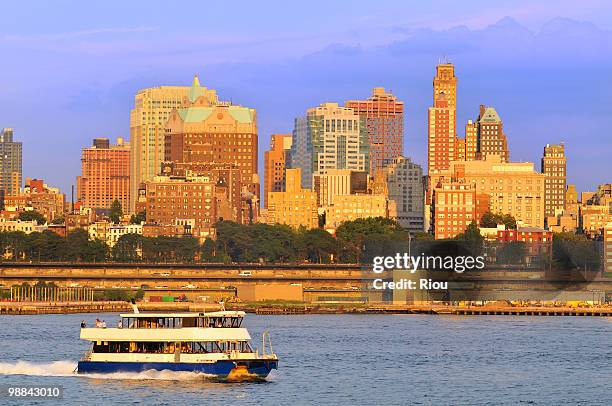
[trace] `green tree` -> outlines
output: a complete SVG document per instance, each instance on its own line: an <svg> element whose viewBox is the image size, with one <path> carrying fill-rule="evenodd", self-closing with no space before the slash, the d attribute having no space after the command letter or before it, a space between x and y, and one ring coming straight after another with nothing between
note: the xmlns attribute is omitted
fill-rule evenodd
<svg viewBox="0 0 612 406"><path fill-rule="evenodd" d="M141 223L146 221L146 211L143 210L136 214L131 216L130 221L130 223L135 224L141 224Z"/></svg>
<svg viewBox="0 0 612 406"><path fill-rule="evenodd" d="M30 221L35 220L38 225L42 225L46 223L46 219L42 214L37 211L33 210L28 210L30 211L26 211L20 212L18 218L22 221Z"/></svg>
<svg viewBox="0 0 612 406"><path fill-rule="evenodd" d="M503 224L506 226L506 229L517 229L517 225L516 220L513 216L509 214L504 214L501 219Z"/></svg>
<svg viewBox="0 0 612 406"><path fill-rule="evenodd" d="M112 249L112 256L116 261L125 262L133 262L141 259L140 253L142 249L142 235L132 233L121 235Z"/></svg>
<svg viewBox="0 0 612 406"><path fill-rule="evenodd" d="M473 256L479 256L483 253L484 247L484 237L481 235L480 230L475 220L469 224L464 232L456 236L454 240L466 241L467 247L471 252Z"/></svg>
<svg viewBox="0 0 612 406"><path fill-rule="evenodd" d="M114 224L118 224L123 214L123 213L120 201L116 199L112 202L109 212L109 217Z"/></svg>
<svg viewBox="0 0 612 406"><path fill-rule="evenodd" d="M505 225L507 229L517 229L516 219L512 215L508 214L494 214L489 211L485 213L482 217L480 221L480 226L484 228L495 228L499 225Z"/></svg>
<svg viewBox="0 0 612 406"><path fill-rule="evenodd" d="M69 233L66 238L64 259L68 261L101 262L106 260L109 255L109 247L104 241L96 239L97 240L90 240L87 231L83 229L78 229Z"/></svg>
<svg viewBox="0 0 612 406"><path fill-rule="evenodd" d="M177 242L175 255L177 260L183 262L193 262L198 251L200 247L197 238L190 236L184 236L179 238Z"/></svg>
<svg viewBox="0 0 612 406"><path fill-rule="evenodd" d="M316 263L330 263L339 256L340 242L326 231L321 229L312 229L308 230L301 230L300 237L300 246L303 251L302 259L306 259L311 262Z"/></svg>
<svg viewBox="0 0 612 406"><path fill-rule="evenodd" d="M50 262L62 260L66 249L66 239L51 231L46 230L41 233L31 233L29 236L30 251L29 258L32 260L46 261Z"/></svg>
<svg viewBox="0 0 612 406"><path fill-rule="evenodd" d="M0 233L0 248L2 253L9 259L15 261L21 260L25 259L28 248L28 236L24 233L20 231L14 231L12 232L4 232Z"/></svg>
<svg viewBox="0 0 612 406"><path fill-rule="evenodd" d="M51 224L57 225L64 224L65 222L65 216L63 215L62 215L55 217L51 222Z"/></svg>
<svg viewBox="0 0 612 406"><path fill-rule="evenodd" d="M214 262L216 255L216 245L214 241L209 237L207 237L201 247L200 250L201 255L200 255L202 262Z"/></svg>
<svg viewBox="0 0 612 406"><path fill-rule="evenodd" d="M480 221L480 226L484 228L493 228L497 227L497 216L492 213L488 210L482 217Z"/></svg>
<svg viewBox="0 0 612 406"><path fill-rule="evenodd" d="M373 256L384 255L393 255L398 252L408 239L409 233L404 229L394 220L381 217L371 218L362 218L351 221L343 222L336 230L336 235L341 244L340 251L340 261L344 263L353 263L358 261L367 262L371 262Z"/></svg>
<svg viewBox="0 0 612 406"><path fill-rule="evenodd" d="M552 249L553 255L553 266L559 270L579 270L587 272L599 271L601 266L601 256L596 242L588 240L584 235L567 232L553 233L553 245Z"/></svg>
<svg viewBox="0 0 612 406"><path fill-rule="evenodd" d="M502 243L499 247L496 253L496 259L497 263L502 264L520 264L524 263L526 256L527 251L525 243L521 241L509 241L511 242Z"/></svg>
<svg viewBox="0 0 612 406"><path fill-rule="evenodd" d="M110 254L110 249L104 240L97 239L89 240L87 244L86 250L84 251L83 260L89 262L104 262L109 258Z"/></svg>

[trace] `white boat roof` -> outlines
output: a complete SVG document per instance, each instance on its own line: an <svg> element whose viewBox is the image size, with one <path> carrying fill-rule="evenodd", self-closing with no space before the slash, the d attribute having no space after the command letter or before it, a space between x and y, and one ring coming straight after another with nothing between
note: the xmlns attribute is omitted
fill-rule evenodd
<svg viewBox="0 0 612 406"><path fill-rule="evenodd" d="M192 328L166 329L102 328L82 328L80 334L80 338L84 340L99 342L106 341L125 341L148 342L155 342L164 341L168 342L177 341L217 341L250 340L250 336L246 328Z"/></svg>
<svg viewBox="0 0 612 406"><path fill-rule="evenodd" d="M246 313L243 311L216 311L212 312L195 312L173 313L160 313L156 312L132 313L120 314L120 317L125 318L179 318L202 317L244 317Z"/></svg>

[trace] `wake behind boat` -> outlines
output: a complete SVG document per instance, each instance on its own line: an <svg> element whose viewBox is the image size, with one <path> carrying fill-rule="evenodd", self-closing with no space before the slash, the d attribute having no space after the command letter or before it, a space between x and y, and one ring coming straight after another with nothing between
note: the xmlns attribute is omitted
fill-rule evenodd
<svg viewBox="0 0 612 406"><path fill-rule="evenodd" d="M229 311L177 313L139 313L134 305L135 312L130 314L120 314L121 320L116 328L81 328L80 339L92 341L92 347L78 363L77 372L81 374L93 373L138 372L150 370L164 370L203 373L223 381L239 381L263 379L267 377L271 370L278 368L278 357L273 353L271 342L266 331L262 337L262 353L253 350L249 342L251 338L246 328L241 327L245 313L240 311Z"/></svg>

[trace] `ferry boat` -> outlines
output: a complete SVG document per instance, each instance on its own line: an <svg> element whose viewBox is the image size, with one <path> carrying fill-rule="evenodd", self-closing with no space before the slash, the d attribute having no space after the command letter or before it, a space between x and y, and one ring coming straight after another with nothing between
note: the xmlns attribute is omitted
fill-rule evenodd
<svg viewBox="0 0 612 406"><path fill-rule="evenodd" d="M116 328L81 328L80 338L92 342L92 347L78 363L77 370L78 374L124 372L140 372L150 370L164 370L202 373L219 380L227 381L264 380L272 370L278 368L278 357L273 353L271 341L267 332L262 334L262 353L252 348L249 342L251 338L246 328L241 327L245 313L241 311L228 311L177 313L140 313L134 305L134 313L120 315L121 319Z"/></svg>

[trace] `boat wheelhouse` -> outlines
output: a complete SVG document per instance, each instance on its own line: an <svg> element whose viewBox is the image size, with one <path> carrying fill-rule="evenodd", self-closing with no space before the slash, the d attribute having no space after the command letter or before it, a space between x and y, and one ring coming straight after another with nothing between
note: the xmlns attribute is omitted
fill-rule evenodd
<svg viewBox="0 0 612 406"><path fill-rule="evenodd" d="M278 358L273 352L269 335L265 331L262 337L262 353L251 348L249 332L241 326L246 313L238 311L224 311L196 313L138 313L136 308L135 313L121 314L121 320L115 328L81 328L81 339L91 341L92 347L78 364L77 371L81 373L138 372L149 370L165 370L202 373L224 380L262 379L278 366Z"/></svg>

